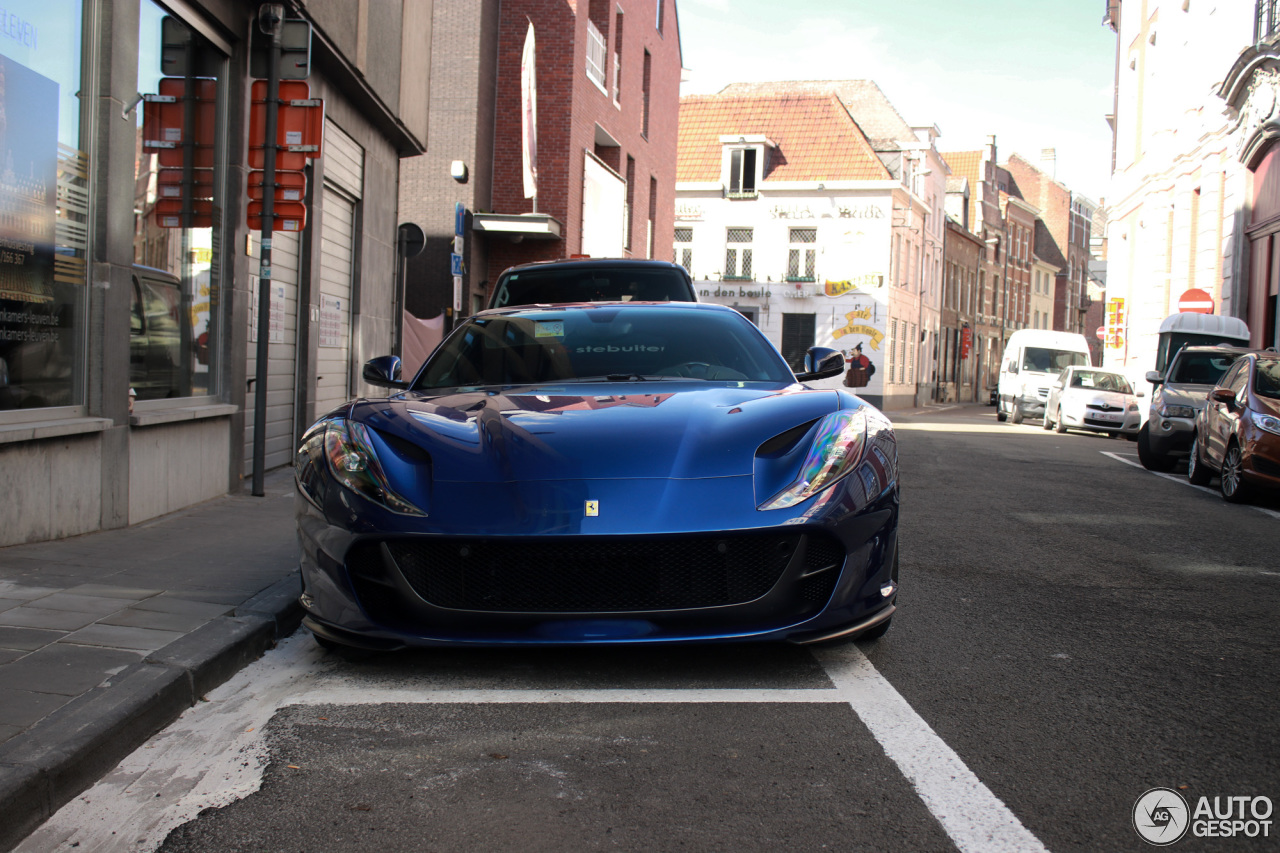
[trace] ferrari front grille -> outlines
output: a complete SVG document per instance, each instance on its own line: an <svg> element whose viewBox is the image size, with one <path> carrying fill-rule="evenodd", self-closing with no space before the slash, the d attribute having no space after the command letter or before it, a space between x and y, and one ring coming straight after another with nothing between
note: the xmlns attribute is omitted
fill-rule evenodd
<svg viewBox="0 0 1280 853"><path fill-rule="evenodd" d="M406 582L425 601L440 608L492 612L636 612L729 606L753 601L771 591L804 541L803 533L781 533L611 539L402 539L385 541L386 548ZM828 543L804 562L807 573L830 566L836 570L822 572L833 585L844 551Z"/></svg>

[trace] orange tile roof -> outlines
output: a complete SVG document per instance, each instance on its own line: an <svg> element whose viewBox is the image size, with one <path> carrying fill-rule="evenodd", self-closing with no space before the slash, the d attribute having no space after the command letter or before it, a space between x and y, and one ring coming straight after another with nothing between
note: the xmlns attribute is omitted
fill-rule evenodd
<svg viewBox="0 0 1280 853"><path fill-rule="evenodd" d="M950 167L953 177L960 177L967 178L970 190L968 217L969 225L971 229L976 227L976 221L975 208L980 196L981 175L979 173L984 152L979 151L947 152L940 152L945 163Z"/></svg>
<svg viewBox="0 0 1280 853"><path fill-rule="evenodd" d="M721 180L721 135L763 135L778 146L768 154L764 181L887 180L891 178L864 135L837 98L832 95L781 94L740 96L728 95L687 96L680 101L677 182L712 182Z"/></svg>

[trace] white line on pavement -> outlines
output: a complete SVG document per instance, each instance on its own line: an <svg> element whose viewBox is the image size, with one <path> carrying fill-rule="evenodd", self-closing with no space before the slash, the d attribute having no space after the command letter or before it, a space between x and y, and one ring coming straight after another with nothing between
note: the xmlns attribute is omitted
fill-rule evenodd
<svg viewBox="0 0 1280 853"><path fill-rule="evenodd" d="M959 849L968 853L1033 853L1047 849L977 777L855 646L815 650L815 655L823 665L842 697L849 703L885 751L914 787L921 799Z"/></svg>
<svg viewBox="0 0 1280 853"><path fill-rule="evenodd" d="M1193 484L1185 477L1162 472L1148 471L1154 475L1184 485L1211 495L1218 495L1219 493L1213 489ZM1099 451L1103 455L1128 465L1147 471L1147 469L1138 462L1123 457L1115 453L1107 451ZM1274 518L1280 519L1280 512L1255 505L1247 505L1252 509Z"/></svg>

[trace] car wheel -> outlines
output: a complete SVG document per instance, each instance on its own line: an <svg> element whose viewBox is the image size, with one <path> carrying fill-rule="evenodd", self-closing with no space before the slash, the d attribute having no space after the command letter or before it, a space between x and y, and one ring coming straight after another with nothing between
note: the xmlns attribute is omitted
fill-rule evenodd
<svg viewBox="0 0 1280 853"><path fill-rule="evenodd" d="M997 404L997 418L998 422L1005 422L1007 418L1007 415L1005 411L1003 399L998 399Z"/></svg>
<svg viewBox="0 0 1280 853"><path fill-rule="evenodd" d="M1188 469L1187 473L1189 481L1194 485L1205 486L1212 480L1212 472L1206 467L1201 458L1198 437L1193 437L1188 463Z"/></svg>
<svg viewBox="0 0 1280 853"><path fill-rule="evenodd" d="M1242 476L1242 470L1243 456L1239 444L1232 440L1224 455L1220 475L1220 490L1223 498L1229 502L1238 503L1246 501L1248 496L1248 490Z"/></svg>
<svg viewBox="0 0 1280 853"><path fill-rule="evenodd" d="M1060 407L1058 408L1056 420L1056 433L1063 434L1067 432L1067 426L1064 421Z"/></svg>
<svg viewBox="0 0 1280 853"><path fill-rule="evenodd" d="M1047 407L1043 417L1042 428L1047 431L1053 429L1053 422L1049 415Z"/></svg>
<svg viewBox="0 0 1280 853"><path fill-rule="evenodd" d="M1137 441L1139 460L1146 469L1158 472L1167 472L1172 469L1174 461L1166 455L1156 453L1150 446L1148 425L1144 423L1139 432Z"/></svg>
<svg viewBox="0 0 1280 853"><path fill-rule="evenodd" d="M1021 424L1024 418L1020 403L1015 402L1011 404L1010 421L1014 424Z"/></svg>

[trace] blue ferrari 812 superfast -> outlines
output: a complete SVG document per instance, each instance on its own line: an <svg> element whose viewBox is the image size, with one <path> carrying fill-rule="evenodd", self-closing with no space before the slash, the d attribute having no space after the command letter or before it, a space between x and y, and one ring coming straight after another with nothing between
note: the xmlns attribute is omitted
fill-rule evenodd
<svg viewBox="0 0 1280 853"><path fill-rule="evenodd" d="M386 397L357 399L324 416L304 434L295 461L306 625L324 647L374 649L449 645L673 643L783 640L802 643L881 636L890 624L897 592L899 491L895 432L885 415L847 390L808 388L804 383L842 373L845 357L836 350L813 346L797 375L757 327L729 307L705 304L616 302L529 306L487 310L460 322L411 379L401 379L399 359L388 355L364 365L365 381L389 389Z"/></svg>

